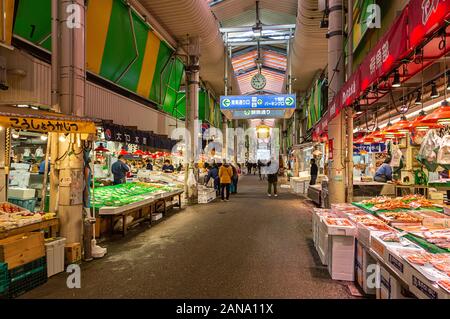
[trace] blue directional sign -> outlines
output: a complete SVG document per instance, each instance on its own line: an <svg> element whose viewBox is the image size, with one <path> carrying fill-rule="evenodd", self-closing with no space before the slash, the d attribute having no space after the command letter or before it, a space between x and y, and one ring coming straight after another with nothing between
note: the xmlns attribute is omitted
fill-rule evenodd
<svg viewBox="0 0 450 319"><path fill-rule="evenodd" d="M250 109L292 109L296 107L296 95L292 94L287 94L285 95L264 95L222 96L220 98L220 108L223 110Z"/></svg>

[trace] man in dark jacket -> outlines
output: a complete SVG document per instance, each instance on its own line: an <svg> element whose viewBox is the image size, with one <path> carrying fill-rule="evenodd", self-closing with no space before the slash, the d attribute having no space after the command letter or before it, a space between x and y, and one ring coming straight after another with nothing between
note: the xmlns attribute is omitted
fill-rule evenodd
<svg viewBox="0 0 450 319"><path fill-rule="evenodd" d="M313 157L310 162L311 166L310 171L311 178L310 185L315 185L317 180L318 174L318 167L316 163L316 161Z"/></svg>
<svg viewBox="0 0 450 319"><path fill-rule="evenodd" d="M125 164L125 160L123 156L124 155L119 155L118 160L112 165L111 170L112 173L114 177L114 185L122 184L126 183L126 173L130 171L130 168Z"/></svg>
<svg viewBox="0 0 450 319"><path fill-rule="evenodd" d="M209 181L212 177L214 184L214 189L216 190L216 194L219 195L220 195L220 187L219 170L217 165L213 163L212 167L208 167L208 173L206 177L205 184L205 185L208 184Z"/></svg>
<svg viewBox="0 0 450 319"><path fill-rule="evenodd" d="M272 174L268 174L268 196L271 197L272 195L272 187L273 185L274 195L276 197L278 196L277 191L278 174L278 170L277 172Z"/></svg>

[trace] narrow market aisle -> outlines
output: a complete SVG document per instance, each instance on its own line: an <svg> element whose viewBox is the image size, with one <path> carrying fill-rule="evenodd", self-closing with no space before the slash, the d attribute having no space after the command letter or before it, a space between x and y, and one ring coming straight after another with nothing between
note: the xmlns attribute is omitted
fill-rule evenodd
<svg viewBox="0 0 450 319"><path fill-rule="evenodd" d="M267 197L265 183L255 176L245 176L240 182L238 195L232 196L230 202L217 202L187 208L152 227L135 229L124 239L120 238L108 244L108 254L105 258L82 265L81 289L68 289L66 285L67 273L59 274L44 285L23 296L27 298L350 298L345 286L331 280L326 268L321 266L313 247L311 228L311 210L307 203L285 189L281 189L279 198Z"/></svg>

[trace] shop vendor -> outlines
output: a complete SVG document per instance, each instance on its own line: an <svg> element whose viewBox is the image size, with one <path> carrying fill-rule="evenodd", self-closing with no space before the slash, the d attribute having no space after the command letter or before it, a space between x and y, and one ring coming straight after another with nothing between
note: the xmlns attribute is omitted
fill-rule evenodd
<svg viewBox="0 0 450 319"><path fill-rule="evenodd" d="M174 168L174 167L170 162L169 160L165 160L164 163L163 168L162 166L162 171L166 173L173 173L175 169Z"/></svg>
<svg viewBox="0 0 450 319"><path fill-rule="evenodd" d="M375 174L374 179L377 182L382 182L384 183L392 180L392 167L390 166L391 158L387 157L384 162L377 170Z"/></svg>
<svg viewBox="0 0 450 319"><path fill-rule="evenodd" d="M118 160L112 165L111 170L112 173L114 177L114 185L122 184L126 183L126 175L130 170L130 168L126 164L123 155L119 155Z"/></svg>

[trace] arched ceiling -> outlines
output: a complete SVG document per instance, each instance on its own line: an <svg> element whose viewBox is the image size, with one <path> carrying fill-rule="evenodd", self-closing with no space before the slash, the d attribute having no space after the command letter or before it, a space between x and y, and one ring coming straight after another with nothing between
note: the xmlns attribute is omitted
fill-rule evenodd
<svg viewBox="0 0 450 319"><path fill-rule="evenodd" d="M256 25L256 0L166 0L162 1L148 0L134 0L139 2L161 25L169 34L179 42L183 41L187 35L200 37L201 54L200 59L201 68L200 73L202 80L211 85L217 95L224 94L224 69L225 45L222 31L226 28L250 27L249 32L239 34L229 33L228 43L235 41L231 46L232 50L231 94L249 94L253 92L250 83L251 76L256 73L255 68L256 44L251 27ZM261 39L270 40L274 43L261 43L262 72L267 79L266 93L284 93L286 87L287 51L287 41L281 42L293 34L291 57L292 61L292 75L295 80L293 84L294 91L303 91L308 88L317 72L326 66L327 56L327 48L326 29L320 29L322 14L318 9L318 0L259 0L259 17L263 27L263 33ZM295 30L269 30L270 34L265 32L273 25L290 25L295 26Z"/></svg>

